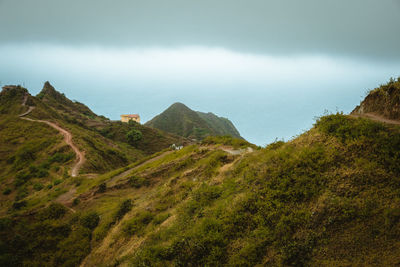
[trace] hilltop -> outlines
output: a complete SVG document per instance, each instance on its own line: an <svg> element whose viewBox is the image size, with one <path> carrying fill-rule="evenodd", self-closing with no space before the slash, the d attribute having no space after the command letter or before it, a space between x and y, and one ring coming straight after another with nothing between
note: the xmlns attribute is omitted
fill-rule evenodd
<svg viewBox="0 0 400 267"><path fill-rule="evenodd" d="M2 187L22 195L22 196L35 191L31 186L36 185L37 188L41 188L56 181L62 181L71 175L76 176L80 174L101 174L126 165L169 147L172 143L181 144L188 142L182 138L138 124L125 124L118 122L113 122L102 116L98 116L83 104L69 100L66 96L56 90L47 81L43 89L36 97L29 94L28 90L19 86L6 86L0 94L0 152L1 158L0 167L0 174L2 181ZM132 141L127 137L130 131L140 132L140 139Z"/></svg>
<svg viewBox="0 0 400 267"><path fill-rule="evenodd" d="M355 115L375 117L380 117L384 119L392 120L396 120L400 121L400 78L396 79L398 80L391 79L388 83L381 86L370 91L363 101L353 110L351 114Z"/></svg>
<svg viewBox="0 0 400 267"><path fill-rule="evenodd" d="M12 176L2 180L0 224L0 266L38 266L225 266L399 266L400 244L400 126L338 113L319 117L312 128L289 142L277 141L263 148L257 147L243 140L225 136L209 136L200 143L187 145L181 150L165 150L143 157L128 165L97 176L67 177L56 183L48 183L45 177L28 180L22 187L10 183ZM54 131L27 130L20 125L7 134L16 136L2 142L20 146L36 134L55 143L59 138ZM0 115L13 109L18 115L27 110L19 105L11 105L1 101ZM43 144L35 158L46 158L43 154L52 155ZM27 140L15 133L17 129L28 134ZM14 159L9 159L7 164L21 161L21 153ZM26 91L21 90L17 98L19 103ZM37 186L38 182L46 185L41 190ZM21 123L29 122L16 118Z"/></svg>
<svg viewBox="0 0 400 267"><path fill-rule="evenodd" d="M242 138L240 134L231 121L225 118L219 117L212 113L205 113L192 110L182 103L174 103L169 108L146 123L145 125L181 136L189 138L193 138L199 140L203 139L208 136L227 135L237 138Z"/></svg>

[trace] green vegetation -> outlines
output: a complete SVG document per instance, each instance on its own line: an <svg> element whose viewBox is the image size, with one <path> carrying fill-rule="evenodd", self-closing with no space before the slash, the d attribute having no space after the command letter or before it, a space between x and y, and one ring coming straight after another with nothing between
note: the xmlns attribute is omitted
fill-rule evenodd
<svg viewBox="0 0 400 267"><path fill-rule="evenodd" d="M144 125L182 136L195 139L200 140L208 136L223 135L229 135L237 138L241 138L240 134L234 126L228 119L219 117L211 113L207 113L197 112L190 109L182 103L176 103Z"/></svg>
<svg viewBox="0 0 400 267"><path fill-rule="evenodd" d="M391 78L389 82L383 85L368 92L368 93L364 100L353 110L352 114L374 113L382 116L389 119L400 120L400 77L396 79Z"/></svg>
<svg viewBox="0 0 400 267"><path fill-rule="evenodd" d="M115 216L114 216L117 221L121 220L125 214L131 210L133 205L131 199L127 199L123 201L118 208L117 212L116 212Z"/></svg>
<svg viewBox="0 0 400 267"><path fill-rule="evenodd" d="M244 148L250 147L255 149L258 147L242 139L240 139L229 136L210 136L205 138L202 142L202 144L209 145L218 145L222 144L224 145L231 146L235 149Z"/></svg>
<svg viewBox="0 0 400 267"><path fill-rule="evenodd" d="M127 133L127 137L128 141L131 145L135 145L138 141L142 139L142 137L143 137L141 132L137 130L133 129L131 130Z"/></svg>
<svg viewBox="0 0 400 267"><path fill-rule="evenodd" d="M139 188L143 186L147 186L149 185L149 181L147 179L140 177L136 176L132 176L128 178L129 185L135 188Z"/></svg>
<svg viewBox="0 0 400 267"><path fill-rule="evenodd" d="M31 97L37 111L33 116L54 120L74 133L75 142L89 154L86 170L93 170L102 164L103 171L114 169L101 175L89 174L69 178L68 171L75 158L71 149L62 142L62 137L44 125L19 119L7 113L11 110L22 112L20 102L26 92L21 88L14 91L2 92L1 102L6 95L8 100L0 113L1 155L6 155L0 163L1 186L0 229L0 266L7 266L149 266L394 266L399 265L400 245L400 127L337 113L318 118L313 128L289 142L277 141L261 149L243 140L225 136L209 136L200 143L186 146L179 150L164 150L152 155L139 147L150 140L162 140L155 146L162 147L176 138L170 134L157 137L158 131L135 123L127 124L109 122L85 111L83 104L69 103L64 96L45 91L41 96L41 100ZM133 148L126 139L129 131L142 131L142 139L136 141ZM81 109L75 123L63 121L61 113L73 118L72 110ZM97 120L99 124L92 129L78 125ZM227 153L227 149L246 151L234 155ZM398 81L391 81L396 87Z"/></svg>
<svg viewBox="0 0 400 267"><path fill-rule="evenodd" d="M152 213L148 212L143 212L139 214L138 214L134 217L126 222L123 228L124 233L127 235L136 235L140 234L143 230L152 220L154 216Z"/></svg>
<svg viewBox="0 0 400 267"><path fill-rule="evenodd" d="M41 266L45 265L50 266L76 266L90 250L91 231L95 226L91 215L82 217L81 222L90 222L89 227L84 228L76 223L80 220L75 216L67 213L66 209L60 204L53 203L48 207L33 215L28 219L23 217L5 218L0 218L0 266Z"/></svg>
<svg viewBox="0 0 400 267"><path fill-rule="evenodd" d="M98 225L100 220L98 213L93 211L94 212L89 212L89 213L81 217L80 221L82 226L83 226L91 230L95 229Z"/></svg>
<svg viewBox="0 0 400 267"><path fill-rule="evenodd" d="M147 241L130 259L132 265L234 265L252 266L259 264L290 266L364 264L395 265L399 250L391 245L399 240L400 234L396 229L399 225L398 209L394 208L400 200L398 195L400 171L395 163L399 161L400 141L399 129L362 119L354 119L338 114L320 118L312 130L290 143L278 143L251 154L237 164L232 173L227 175L225 182L219 186L203 183L191 192L181 206L179 215L174 224L148 237ZM352 155L353 160L349 160L348 155ZM347 249L354 246L358 249Z"/></svg>

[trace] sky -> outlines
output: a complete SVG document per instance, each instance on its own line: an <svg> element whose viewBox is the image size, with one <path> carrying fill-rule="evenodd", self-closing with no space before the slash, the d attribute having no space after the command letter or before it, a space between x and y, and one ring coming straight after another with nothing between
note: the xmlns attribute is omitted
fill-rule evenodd
<svg viewBox="0 0 400 267"><path fill-rule="evenodd" d="M327 112L341 111L348 113L362 100L366 92L400 75L400 0L324 0L204 0L200 1L174 0L98 0L94 1L62 0L0 0L0 84L21 84L37 95L46 80L70 98L84 103L97 113L116 120L120 114L139 113L144 123L175 102L181 102L195 110L214 113L231 120L245 139L259 145L265 145L277 139L288 140L312 127L316 118Z"/></svg>

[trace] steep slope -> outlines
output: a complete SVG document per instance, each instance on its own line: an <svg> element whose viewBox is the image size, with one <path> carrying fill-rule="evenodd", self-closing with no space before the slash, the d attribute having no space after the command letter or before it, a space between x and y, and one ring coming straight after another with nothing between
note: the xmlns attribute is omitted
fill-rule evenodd
<svg viewBox="0 0 400 267"><path fill-rule="evenodd" d="M54 186L53 191L40 190L21 200L5 195L1 196L0 239L0 266L35 265L40 266L171 266L399 266L400 243L400 126L335 113L319 118L313 128L289 142L275 142L264 148L258 148L242 140L225 137L209 137L199 144L186 146L178 151L166 150L139 160L127 166L91 179L68 179ZM43 145L44 153L48 147Z"/></svg>
<svg viewBox="0 0 400 267"><path fill-rule="evenodd" d="M170 146L172 144L187 144L188 141L181 137L171 134L136 123L131 123L129 124L116 121L111 121L103 116L98 116L82 103L72 101L65 97L65 95L55 90L53 86L48 82L46 82L43 89L38 95L41 100L49 106L56 110L68 123L75 124L90 131L95 131L108 139L118 142L127 143L146 154L152 154ZM141 139L131 142L127 137L127 133L133 130L139 131L142 135Z"/></svg>
<svg viewBox="0 0 400 267"><path fill-rule="evenodd" d="M202 119L206 121L209 126L219 135L229 135L236 138L241 138L240 134L233 124L229 119L216 116L216 115L210 112L209 113L197 112L197 113Z"/></svg>
<svg viewBox="0 0 400 267"><path fill-rule="evenodd" d="M223 135L229 135L237 138L241 138L239 133L232 123L228 119L219 117L211 113L205 113L193 111L182 103L175 103L162 113L158 115L144 125L189 138L202 139L208 136Z"/></svg>
<svg viewBox="0 0 400 267"><path fill-rule="evenodd" d="M136 124L124 124L110 121L104 117L98 116L85 106L71 101L53 88L50 84L46 83L44 88L39 97L31 96L27 90L19 86L5 86L0 95L0 175L1 179L0 190L5 193L3 201L4 205L0 205L0 214L6 213L10 203L24 203L25 199L31 195L40 192L55 196L63 193L63 187L54 190L54 186L67 181L72 176L79 180L85 178L92 178L99 174L122 167L168 147L172 144L184 144L186 141L179 137ZM130 131L139 132L141 136L140 140L130 140L127 136ZM99 122L95 128L89 125L94 121Z"/></svg>
<svg viewBox="0 0 400 267"><path fill-rule="evenodd" d="M356 115L365 116L377 119L381 118L391 120L396 120L400 123L400 78L398 78L396 82L393 78L386 84L372 90L368 94L362 102L353 110L351 114Z"/></svg>

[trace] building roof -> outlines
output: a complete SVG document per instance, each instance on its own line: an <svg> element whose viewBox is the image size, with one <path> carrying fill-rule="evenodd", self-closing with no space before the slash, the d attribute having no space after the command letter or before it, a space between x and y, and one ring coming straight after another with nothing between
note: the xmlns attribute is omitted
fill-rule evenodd
<svg viewBox="0 0 400 267"><path fill-rule="evenodd" d="M128 114L124 115L121 115L121 117L136 118L140 118L139 114Z"/></svg>

